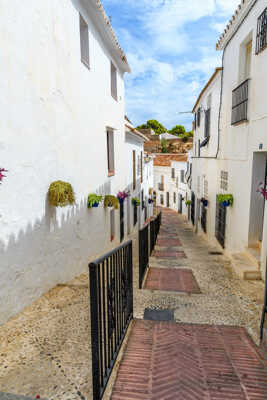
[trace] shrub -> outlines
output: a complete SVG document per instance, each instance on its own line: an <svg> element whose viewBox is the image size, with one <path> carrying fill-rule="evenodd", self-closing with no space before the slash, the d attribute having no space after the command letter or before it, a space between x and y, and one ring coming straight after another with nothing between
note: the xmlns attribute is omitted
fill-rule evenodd
<svg viewBox="0 0 267 400"><path fill-rule="evenodd" d="M75 197L73 189L71 185L71 184L59 180L52 183L50 185L48 193L49 201L50 205L57 207L58 206L63 207L69 205L71 205L75 203Z"/></svg>
<svg viewBox="0 0 267 400"><path fill-rule="evenodd" d="M88 198L87 204L88 208L94 207L93 206L95 203L98 204L101 202L102 198L102 196L100 195L94 194L90 194L89 193Z"/></svg>
<svg viewBox="0 0 267 400"><path fill-rule="evenodd" d="M116 209L120 208L119 207L119 202L118 198L112 195L106 195L104 199L104 206L105 208L110 207L114 207Z"/></svg>

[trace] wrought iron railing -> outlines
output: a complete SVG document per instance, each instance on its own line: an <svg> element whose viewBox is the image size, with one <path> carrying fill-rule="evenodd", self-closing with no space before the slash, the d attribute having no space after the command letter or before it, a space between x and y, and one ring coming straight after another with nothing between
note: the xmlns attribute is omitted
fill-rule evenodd
<svg viewBox="0 0 267 400"><path fill-rule="evenodd" d="M151 255L155 247L157 239L158 234L160 229L161 221L161 211L156 218L150 221L150 255Z"/></svg>
<svg viewBox="0 0 267 400"><path fill-rule="evenodd" d="M147 224L144 228L139 231L139 289L143 288L142 287L143 279L144 279L149 262L149 253L148 249L149 245L149 229L148 231L149 226Z"/></svg>
<svg viewBox="0 0 267 400"><path fill-rule="evenodd" d="M256 42L256 54L258 54L267 47L267 6L265 9L258 19L257 33Z"/></svg>
<svg viewBox="0 0 267 400"><path fill-rule="evenodd" d="M232 93L232 125L233 125L240 122L245 121L248 119L248 105L249 83L249 79L245 81L236 88Z"/></svg>
<svg viewBox="0 0 267 400"><path fill-rule="evenodd" d="M260 341L262 342L264 338L264 329L265 321L267 314L267 261L266 263L266 267L265 284L265 289L264 304L262 312L262 315L260 329ZM267 336L266 339L267 341Z"/></svg>
<svg viewBox="0 0 267 400"><path fill-rule="evenodd" d="M101 399L103 395L123 340L130 322L133 317L133 292L132 257L132 241L129 241L95 261L89 264L91 316L91 334L92 356L93 394L93 400L97 400Z"/></svg>
<svg viewBox="0 0 267 400"><path fill-rule="evenodd" d="M223 248L225 247L225 241L226 223L226 217L227 207L225 207L221 204L219 202L217 197L216 212L215 231L215 236Z"/></svg>

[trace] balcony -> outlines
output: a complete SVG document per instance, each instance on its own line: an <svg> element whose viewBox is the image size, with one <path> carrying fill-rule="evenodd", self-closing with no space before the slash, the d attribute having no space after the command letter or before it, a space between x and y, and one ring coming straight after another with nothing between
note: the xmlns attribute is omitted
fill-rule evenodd
<svg viewBox="0 0 267 400"><path fill-rule="evenodd" d="M236 88L232 93L232 125L248 120L248 99L249 83L249 79L245 81Z"/></svg>
<svg viewBox="0 0 267 400"><path fill-rule="evenodd" d="M159 191L164 191L164 184L163 183L159 183L158 186Z"/></svg>

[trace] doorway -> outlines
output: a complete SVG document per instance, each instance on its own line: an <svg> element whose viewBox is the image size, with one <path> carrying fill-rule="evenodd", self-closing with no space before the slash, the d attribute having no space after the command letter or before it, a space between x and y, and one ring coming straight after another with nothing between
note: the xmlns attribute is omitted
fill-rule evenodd
<svg viewBox="0 0 267 400"><path fill-rule="evenodd" d="M266 193L267 173L267 153L261 152L263 153L254 153L253 160L252 180L251 191L250 213L249 230L249 236L248 241L249 247L260 247L263 237L263 231L265 212L265 207L266 199L263 193Z"/></svg>

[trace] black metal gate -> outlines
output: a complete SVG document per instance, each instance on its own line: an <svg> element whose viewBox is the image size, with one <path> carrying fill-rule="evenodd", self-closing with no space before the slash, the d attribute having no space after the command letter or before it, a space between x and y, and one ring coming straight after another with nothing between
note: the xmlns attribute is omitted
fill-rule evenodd
<svg viewBox="0 0 267 400"><path fill-rule="evenodd" d="M179 207L178 211L181 215L182 213L182 209L183 201L183 197L180 193L179 196Z"/></svg>
<svg viewBox="0 0 267 400"><path fill-rule="evenodd" d="M227 207L225 207L217 201L219 200L217 198L216 211L216 218L215 231L215 235L217 239L223 248L224 248L225 242L226 219Z"/></svg>
<svg viewBox="0 0 267 400"><path fill-rule="evenodd" d="M193 225L195 225L195 196L194 192L192 192L191 197L191 220Z"/></svg>
<svg viewBox="0 0 267 400"><path fill-rule="evenodd" d="M124 202L121 202L120 205L120 241L122 242L124 238Z"/></svg>
<svg viewBox="0 0 267 400"><path fill-rule="evenodd" d="M206 234L207 230L206 227L207 211L206 207L202 204L201 213L201 225L202 229Z"/></svg>
<svg viewBox="0 0 267 400"><path fill-rule="evenodd" d="M138 219L138 215L137 212L138 214L137 205L134 205L133 209L134 217L134 227L136 224Z"/></svg>
<svg viewBox="0 0 267 400"><path fill-rule="evenodd" d="M91 316L91 334L92 356L93 392L93 400L100 400L103 395L114 365L123 340L130 322L133 317L133 286L132 241L129 241L95 261L89 264L90 292Z"/></svg>
<svg viewBox="0 0 267 400"><path fill-rule="evenodd" d="M150 253L151 255L153 251L156 243L158 234L160 229L161 221L161 213L159 213L157 217L150 222Z"/></svg>
<svg viewBox="0 0 267 400"><path fill-rule="evenodd" d="M141 290L144 277L149 263L149 253L148 249L149 241L149 233L148 226L149 228L148 224L147 226L140 230L139 233L139 290L140 288Z"/></svg>

